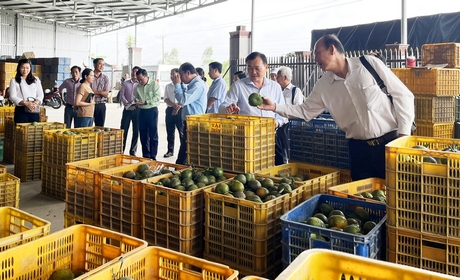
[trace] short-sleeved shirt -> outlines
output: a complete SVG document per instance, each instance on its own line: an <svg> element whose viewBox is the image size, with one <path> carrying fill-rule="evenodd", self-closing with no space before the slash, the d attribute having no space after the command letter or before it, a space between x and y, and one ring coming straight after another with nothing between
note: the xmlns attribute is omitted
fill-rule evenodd
<svg viewBox="0 0 460 280"><path fill-rule="evenodd" d="M93 104L89 106L78 106L78 117L93 117L95 105ZM82 84L77 90L77 94L83 95L81 100L85 102L85 101L89 94L93 92L91 88L87 85L86 84Z"/></svg>
<svg viewBox="0 0 460 280"><path fill-rule="evenodd" d="M70 105L75 105L75 97L77 90L80 85L80 80L76 81L73 78L69 78L65 80L64 81L59 88L59 90L62 94L63 89L67 89L66 90L65 102Z"/></svg>
<svg viewBox="0 0 460 280"><path fill-rule="evenodd" d="M109 78L105 75L102 72L99 76L99 77L94 76L94 81L91 85L91 87L93 90L94 91L103 91L107 90L110 91L110 85ZM96 95L94 99L97 102L107 102L108 98Z"/></svg>

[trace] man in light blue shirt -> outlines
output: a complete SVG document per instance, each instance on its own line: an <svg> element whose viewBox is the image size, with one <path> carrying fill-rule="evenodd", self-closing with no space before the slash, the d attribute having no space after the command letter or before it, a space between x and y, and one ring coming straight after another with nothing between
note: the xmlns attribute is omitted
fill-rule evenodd
<svg viewBox="0 0 460 280"><path fill-rule="evenodd" d="M226 83L221 75L222 69L222 64L218 62L213 62L209 64L209 77L214 80L211 86L208 91L207 97L208 97L207 109L207 113L218 113L219 106L223 101L227 92Z"/></svg>
<svg viewBox="0 0 460 280"><path fill-rule="evenodd" d="M263 96L277 101L274 103L285 104L285 100L282 91L281 86L276 82L266 78L266 73L268 69L267 59L264 54L258 52L252 52L246 59L247 68L249 77L240 80L233 83L224 101L219 108L219 112L228 114L237 113L244 115L268 117L272 117L276 119L277 124L277 128L288 122L288 119L280 116L272 111L265 111L249 105L248 100L249 97L252 93L257 92ZM280 145L278 139L276 142L276 153L275 164L279 165L280 164L287 163L287 147Z"/></svg>
<svg viewBox="0 0 460 280"><path fill-rule="evenodd" d="M179 69L179 73L176 73L172 78L175 88L175 97L180 107L174 109L173 114L177 114L179 109L183 107L181 116L182 118L184 130L183 136L180 140L181 144L176 164L180 164L184 165L187 164L187 137L185 120L187 115L205 114L207 102L206 89L205 83L197 73L195 67L190 63L183 63ZM188 84L187 88L184 84Z"/></svg>

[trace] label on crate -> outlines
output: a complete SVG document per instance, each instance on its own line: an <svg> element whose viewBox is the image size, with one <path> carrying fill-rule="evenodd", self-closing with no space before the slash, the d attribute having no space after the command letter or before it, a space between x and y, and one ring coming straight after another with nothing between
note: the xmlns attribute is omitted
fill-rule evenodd
<svg viewBox="0 0 460 280"><path fill-rule="evenodd" d="M210 128L210 132L215 133L221 133L222 131L222 124L220 123L211 123Z"/></svg>

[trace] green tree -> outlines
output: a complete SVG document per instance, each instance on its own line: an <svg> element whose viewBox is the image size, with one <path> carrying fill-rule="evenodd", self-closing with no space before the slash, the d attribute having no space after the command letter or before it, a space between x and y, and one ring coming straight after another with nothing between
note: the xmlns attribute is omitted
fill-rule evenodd
<svg viewBox="0 0 460 280"><path fill-rule="evenodd" d="M133 35L129 34L130 35L127 35L125 43L126 43L126 47L128 48L132 48L135 44L135 37Z"/></svg>
<svg viewBox="0 0 460 280"><path fill-rule="evenodd" d="M181 64L178 58L178 50L175 48L174 48L170 51L172 52L165 52L164 55L164 60L165 64L178 65L180 65ZM158 64L162 64L163 60L159 60Z"/></svg>
<svg viewBox="0 0 460 280"><path fill-rule="evenodd" d="M207 67L209 64L210 63L214 61L212 58L213 53L213 49L212 46L208 46L203 53L202 58L202 65L205 67Z"/></svg>

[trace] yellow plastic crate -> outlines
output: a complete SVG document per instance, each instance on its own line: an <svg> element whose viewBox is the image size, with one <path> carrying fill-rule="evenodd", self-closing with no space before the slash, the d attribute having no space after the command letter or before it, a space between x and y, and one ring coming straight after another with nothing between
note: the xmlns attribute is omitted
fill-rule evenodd
<svg viewBox="0 0 460 280"><path fill-rule="evenodd" d="M41 193L60 200L65 201L66 197L66 172L65 167L60 165L50 164L46 162L42 164L42 176Z"/></svg>
<svg viewBox="0 0 460 280"><path fill-rule="evenodd" d="M6 250L42 237L48 235L50 231L50 222L13 207L0 207L0 252L4 251Z"/></svg>
<svg viewBox="0 0 460 280"><path fill-rule="evenodd" d="M121 255L128 256L148 246L145 241L133 237L108 230L87 225L76 225L65 229L61 230L38 239L8 250L0 252L1 274L9 279L34 280L48 280L53 271L62 268L68 268L73 271L82 270L87 273L74 279L83 279L105 266L109 266L112 263L116 263Z"/></svg>
<svg viewBox="0 0 460 280"><path fill-rule="evenodd" d="M276 122L274 118L237 115L213 114L187 116L187 134L188 162L193 165L202 167L209 166L219 166L228 172L237 172L241 173L248 172L256 173L260 171L274 166L275 144L275 128Z"/></svg>
<svg viewBox="0 0 460 280"><path fill-rule="evenodd" d="M86 131L88 130L78 128L76 129L70 129L50 130L44 131L43 150L43 162L51 164L58 165L65 167L65 163L95 158L97 154L97 132ZM79 134L69 135L71 134L55 133L58 131L64 132L68 131L80 133Z"/></svg>
<svg viewBox="0 0 460 280"><path fill-rule="evenodd" d="M238 271L232 269L227 266L177 252L164 248L152 246L120 259L120 261L114 263L85 278L89 280L113 279L113 273L118 274L117 277L130 277L136 280L149 280L153 279L176 280L200 280L204 279L211 280L228 280L237 279L238 275Z"/></svg>
<svg viewBox="0 0 460 280"><path fill-rule="evenodd" d="M6 118L8 117L12 117L10 118L13 119L14 113L14 106L6 106L4 107L0 107L0 133L5 131ZM6 138L6 135L5 136Z"/></svg>
<svg viewBox="0 0 460 280"><path fill-rule="evenodd" d="M7 173L7 167L3 165L0 165L0 174L4 174Z"/></svg>
<svg viewBox="0 0 460 280"><path fill-rule="evenodd" d="M266 278L264 278L256 276L247 276L241 279L244 280L269 280Z"/></svg>
<svg viewBox="0 0 460 280"><path fill-rule="evenodd" d="M372 259L336 251L323 249L311 249L303 252L275 279L280 280L305 280L328 279L360 279L365 280L369 279L376 280L412 280L429 279L433 280L454 279L453 277L442 274L391 263Z"/></svg>
<svg viewBox="0 0 460 280"><path fill-rule="evenodd" d="M22 182L38 180L42 179L42 157L43 155L41 151L37 152L24 153L16 150L14 152L14 175L21 179Z"/></svg>
<svg viewBox="0 0 460 280"><path fill-rule="evenodd" d="M147 179L139 180L135 180L122 177L123 174L128 171L137 171L140 164L148 164L151 168L162 165L171 170L183 170L191 167L180 165L155 161L148 161L146 162L112 168L101 172L100 171L101 181L100 216L99 222L102 227L110 229L137 237L141 237L141 204L143 183Z"/></svg>
<svg viewBox="0 0 460 280"><path fill-rule="evenodd" d="M93 127L93 129L101 129L102 131L98 133L98 144L97 157L101 157L118 154L123 154L123 143L124 131L121 129L110 128L98 127ZM107 129L108 131L104 130Z"/></svg>
<svg viewBox="0 0 460 280"><path fill-rule="evenodd" d="M197 256L202 256L204 245L203 239L204 235L204 190L216 186L219 182L191 191L182 191L155 184L163 178L172 178L172 173L147 179L142 188L142 238L152 245L159 246L190 255ZM228 173L223 173L227 180L221 181L228 184L235 175Z"/></svg>
<svg viewBox="0 0 460 280"><path fill-rule="evenodd" d="M15 133L15 150L16 150L22 153L43 152L43 132L47 130L65 129L65 124L57 122L39 122L35 125L32 125L32 123L20 123L16 124Z"/></svg>
<svg viewBox="0 0 460 280"><path fill-rule="evenodd" d="M442 236L460 238L460 216L456 214L460 212L460 153L445 152L441 150L454 144L460 146L460 139L446 139L427 137L406 136L397 139L386 145L386 155L387 213L387 225L399 228L414 230L419 232L435 234ZM415 145L428 146L429 150L413 149ZM440 163L432 163L427 161L434 159Z"/></svg>
<svg viewBox="0 0 460 280"><path fill-rule="evenodd" d="M440 138L454 138L454 124L453 122L451 123L439 123L435 124L417 123L417 129L411 133L414 136L435 137Z"/></svg>
<svg viewBox="0 0 460 280"><path fill-rule="evenodd" d="M282 237L280 217L285 213L307 199L311 193L312 183L306 184L302 182L296 182L297 188L289 193L263 203L259 203L215 193L215 187L204 189L205 199L205 247L204 258L213 261L218 261L236 269L243 275L257 275L270 278L274 278L281 271L282 265L281 261L282 251L281 241ZM280 182L280 178L271 177L275 183ZM255 178L268 177L260 175Z"/></svg>
<svg viewBox="0 0 460 280"><path fill-rule="evenodd" d="M395 263L432 271L459 277L460 275L460 261L457 254L460 250L460 239L456 238L452 238L442 237L438 235L428 234L387 226L387 261Z"/></svg>
<svg viewBox="0 0 460 280"><path fill-rule="evenodd" d="M299 174L303 175L305 180L304 181L328 174L337 173L338 169L330 167L326 167L304 163L293 162L293 163L284 164L275 166L261 171L256 173L262 175L268 175L274 177L289 176L293 176Z"/></svg>
<svg viewBox="0 0 460 280"><path fill-rule="evenodd" d="M20 179L8 173L0 174L0 205L1 207L5 206L9 206L19 208L20 190Z"/></svg>
<svg viewBox="0 0 460 280"><path fill-rule="evenodd" d="M445 68L460 68L460 43L448 42L446 43L442 43L426 44L422 45L421 52L422 62L422 66L426 66L428 64L448 64Z"/></svg>
<svg viewBox="0 0 460 280"><path fill-rule="evenodd" d="M66 211L70 214L85 220L89 219L95 222L99 222L99 207L101 184L101 178L99 173L106 170L117 167L124 166L141 162L151 161L151 159L120 154L113 155L69 163L66 164L66 189Z"/></svg>
<svg viewBox="0 0 460 280"><path fill-rule="evenodd" d="M414 105L415 112L415 121L417 124L422 123L453 123L455 120L456 97L452 96L443 96L437 97L420 95L414 96L415 106Z"/></svg>
<svg viewBox="0 0 460 280"><path fill-rule="evenodd" d="M67 228L72 226L75 225L83 224L88 225L99 226L99 222L95 222L95 221L89 219L85 219L68 213L65 211L64 212L64 228Z"/></svg>
<svg viewBox="0 0 460 280"><path fill-rule="evenodd" d="M328 189L328 193L333 195L342 197L349 198L371 202L376 203L381 203L373 199L365 198L354 195L360 193L367 191L367 192L371 192L375 190L382 190L386 193L386 185L385 180L378 178L370 178L356 181L331 187Z"/></svg>
<svg viewBox="0 0 460 280"><path fill-rule="evenodd" d="M459 85L460 81L460 69L433 68L431 69L409 68L390 68L393 72L411 91L415 95L420 94L420 95L443 96L456 96L460 95L460 89Z"/></svg>

